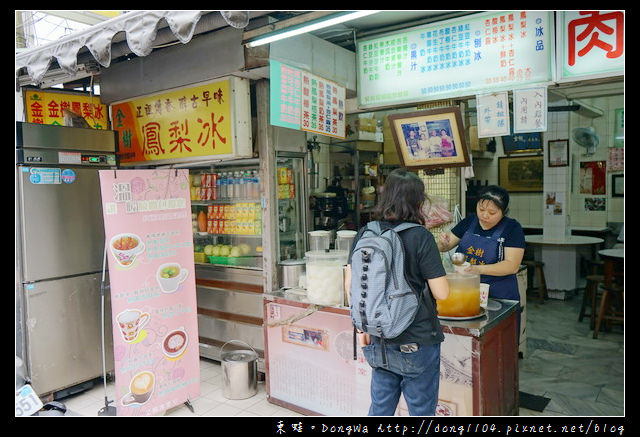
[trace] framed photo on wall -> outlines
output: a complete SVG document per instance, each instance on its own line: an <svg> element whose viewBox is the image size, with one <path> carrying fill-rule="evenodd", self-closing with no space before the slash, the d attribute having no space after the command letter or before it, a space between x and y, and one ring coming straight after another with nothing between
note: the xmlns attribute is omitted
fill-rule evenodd
<svg viewBox="0 0 640 437"><path fill-rule="evenodd" d="M470 161L464 135L461 115L459 107L448 107L402 114L396 114L388 116L400 162L403 167L410 169L418 169L452 167L465 167L470 165Z"/></svg>
<svg viewBox="0 0 640 437"><path fill-rule="evenodd" d="M548 167L562 167L569 166L569 143L568 139L562 139L560 140L549 140L548 143L549 147L548 156Z"/></svg>
<svg viewBox="0 0 640 437"><path fill-rule="evenodd" d="M498 171L499 185L511 193L538 192L543 192L543 155L536 155L534 156L528 156L500 157L499 162Z"/></svg>
<svg viewBox="0 0 640 437"><path fill-rule="evenodd" d="M613 174L612 177L612 185L611 183L612 189L612 197L624 197L624 174Z"/></svg>

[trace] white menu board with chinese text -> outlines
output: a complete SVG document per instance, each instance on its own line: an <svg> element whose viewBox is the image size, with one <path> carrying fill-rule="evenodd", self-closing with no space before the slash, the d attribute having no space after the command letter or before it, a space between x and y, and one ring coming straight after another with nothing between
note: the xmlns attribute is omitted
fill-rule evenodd
<svg viewBox="0 0 640 437"><path fill-rule="evenodd" d="M537 88L517 89L513 91L513 106L514 110L513 123L513 133L536 132L543 132L547 130L547 91L546 87L535 87Z"/></svg>
<svg viewBox="0 0 640 437"><path fill-rule="evenodd" d="M478 138L482 138L509 135L510 133L510 123L508 97L508 92L493 93L478 95L476 97L477 120L478 126Z"/></svg>
<svg viewBox="0 0 640 437"><path fill-rule="evenodd" d="M504 11L478 14L413 28L397 33L358 42L357 48L358 88L358 103L360 107L373 107L470 95L491 90L536 83L541 84L551 82L553 78L554 40L553 11Z"/></svg>
<svg viewBox="0 0 640 437"><path fill-rule="evenodd" d="M303 72L302 85L302 110L301 129L307 131L344 139L346 136L345 126L346 116L346 89L333 82L307 72Z"/></svg>
<svg viewBox="0 0 640 437"><path fill-rule="evenodd" d="M311 132L344 139L346 135L346 89L333 82L303 70L276 61L270 60L270 121L272 125Z"/></svg>

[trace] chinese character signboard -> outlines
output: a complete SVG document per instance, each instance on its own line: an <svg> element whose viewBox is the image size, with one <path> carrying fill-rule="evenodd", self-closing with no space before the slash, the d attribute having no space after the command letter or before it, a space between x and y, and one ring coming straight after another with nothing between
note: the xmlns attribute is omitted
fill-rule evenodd
<svg viewBox="0 0 640 437"><path fill-rule="evenodd" d="M508 11L474 14L469 16L413 28L402 32L358 42L357 48L358 90L358 102L360 107L371 107L472 95L478 92L536 83L547 83L553 81L553 11Z"/></svg>
<svg viewBox="0 0 640 437"><path fill-rule="evenodd" d="M508 97L508 92L498 92L494 93L486 94L476 96L476 102L478 129L478 138L508 135L510 132L510 123Z"/></svg>
<svg viewBox="0 0 640 437"><path fill-rule="evenodd" d="M270 65L270 123L273 125L312 132L333 137L346 138L346 89L333 82L299 69L271 60Z"/></svg>
<svg viewBox="0 0 640 437"><path fill-rule="evenodd" d="M112 312L113 342L117 415L130 416L156 415L200 395L199 351L198 340L196 290L195 286L188 170L99 170L104 218L106 253L108 259Z"/></svg>
<svg viewBox="0 0 640 437"><path fill-rule="evenodd" d="M113 129L118 131L119 147L118 153L121 164L133 164L165 162L187 162L208 157L223 158L250 157L252 153L250 115L250 105L248 80L234 77L221 80L172 90L113 104L110 109L110 113Z"/></svg>
<svg viewBox="0 0 640 437"><path fill-rule="evenodd" d="M274 98L270 98L270 124L293 129L300 129L301 117L302 71L271 59L270 64L270 93Z"/></svg>
<svg viewBox="0 0 640 437"><path fill-rule="evenodd" d="M307 72L303 72L302 87L302 115L301 126L302 130L340 138L345 138L346 134L345 128L346 92L345 88L339 86L333 82L319 77Z"/></svg>
<svg viewBox="0 0 640 437"><path fill-rule="evenodd" d="M625 15L623 11L563 11L558 13L558 34L560 39L558 54L558 81L623 75L625 62L624 39L624 27Z"/></svg>
<svg viewBox="0 0 640 437"><path fill-rule="evenodd" d="M97 129L108 129L108 115L106 105L102 104L99 97L76 93L35 90L25 90L25 102L26 122L33 123L64 126L64 114L65 110L69 110L75 114L83 117L92 128Z"/></svg>
<svg viewBox="0 0 640 437"><path fill-rule="evenodd" d="M547 91L546 87L536 87L538 88L518 89L513 90L513 133L536 132L542 132L547 130Z"/></svg>

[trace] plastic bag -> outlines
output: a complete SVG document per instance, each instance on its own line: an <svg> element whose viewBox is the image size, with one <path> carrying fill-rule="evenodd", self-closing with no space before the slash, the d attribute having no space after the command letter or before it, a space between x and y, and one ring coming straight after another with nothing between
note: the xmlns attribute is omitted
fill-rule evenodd
<svg viewBox="0 0 640 437"><path fill-rule="evenodd" d="M423 213L425 217L425 227L428 229L445 224L451 221L453 217L452 213L448 209L448 203L446 200L436 196L429 196L429 201L428 205L423 205Z"/></svg>

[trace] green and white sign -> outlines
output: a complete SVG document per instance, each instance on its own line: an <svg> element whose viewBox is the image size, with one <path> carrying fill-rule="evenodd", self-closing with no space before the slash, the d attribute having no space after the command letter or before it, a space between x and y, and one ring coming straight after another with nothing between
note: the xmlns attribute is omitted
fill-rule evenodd
<svg viewBox="0 0 640 437"><path fill-rule="evenodd" d="M357 44L358 102L360 107L378 107L404 103L418 102L471 95L496 89L500 90L532 84L542 85L553 81L554 38L553 11L506 11L500 12L481 13L413 28L396 33L361 41Z"/></svg>

